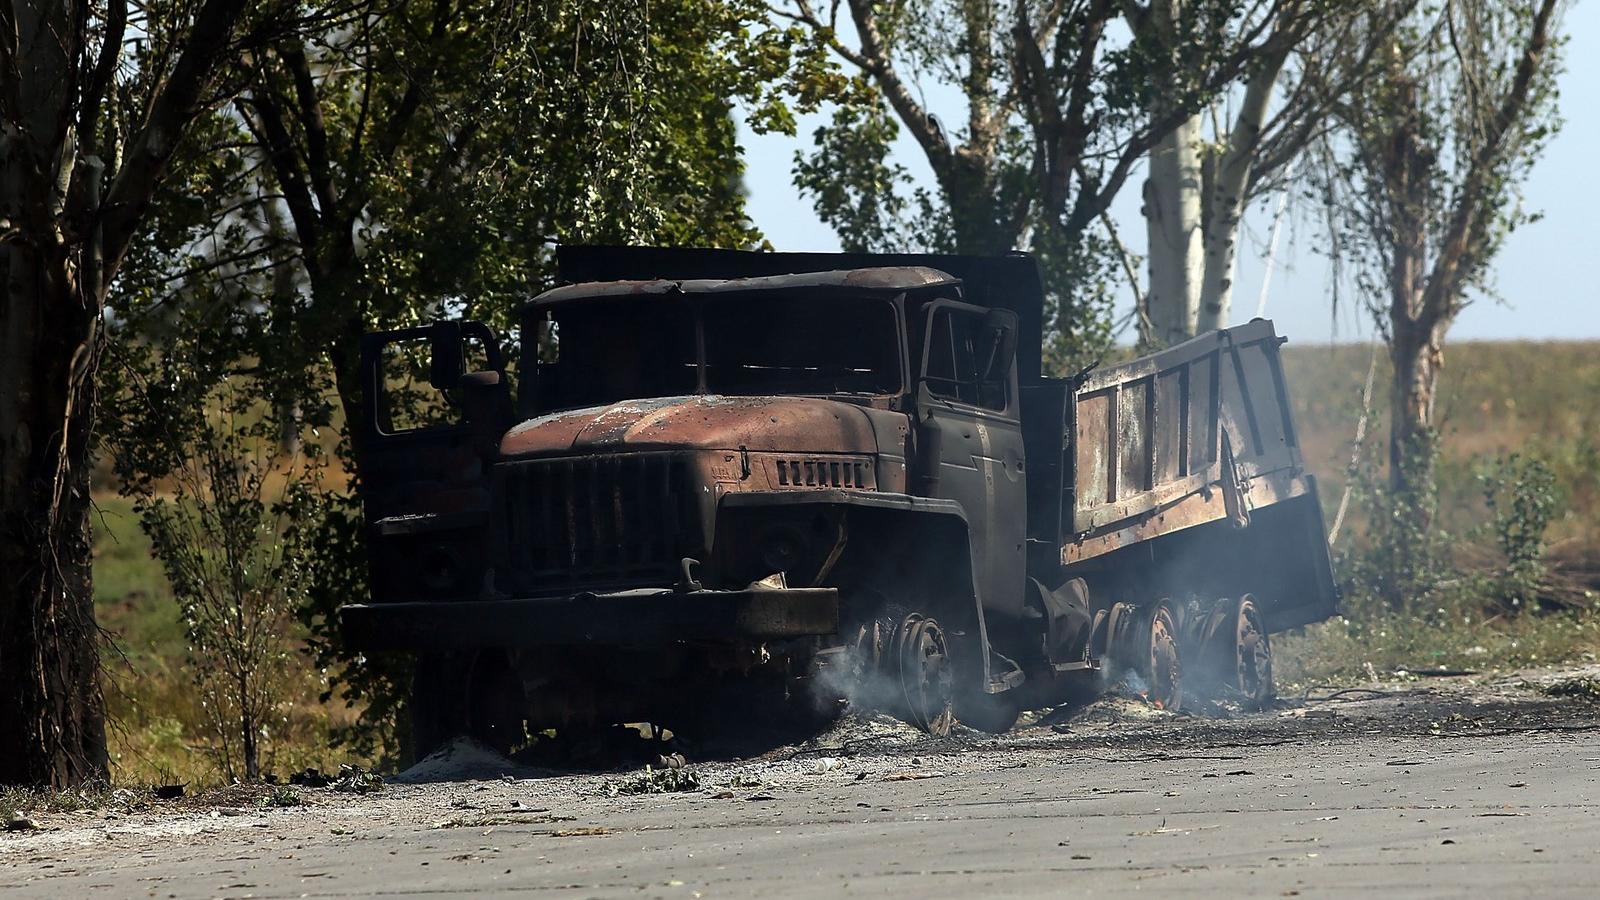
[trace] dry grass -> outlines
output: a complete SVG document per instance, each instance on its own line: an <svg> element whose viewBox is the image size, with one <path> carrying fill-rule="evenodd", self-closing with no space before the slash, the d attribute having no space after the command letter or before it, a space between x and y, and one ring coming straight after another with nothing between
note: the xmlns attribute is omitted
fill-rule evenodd
<svg viewBox="0 0 1600 900"><path fill-rule="evenodd" d="M1548 461L1568 494L1567 512L1553 526L1549 537L1559 555L1594 560L1593 551L1600 546L1600 402L1600 342L1468 342L1449 346L1437 401L1442 441L1441 477L1446 525L1459 532L1464 524L1482 519L1482 504L1469 473L1475 459L1518 451L1537 453ZM1326 506L1333 508L1344 486L1371 353L1367 346L1299 347L1287 346L1284 359L1306 463L1318 475ZM1380 348L1368 442L1382 441L1387 432L1388 360Z"/></svg>
<svg viewBox="0 0 1600 900"><path fill-rule="evenodd" d="M1289 684L1365 676L1368 664L1379 673L1437 667L1482 670L1594 659L1600 648L1600 612L1582 608L1600 597L1600 403L1600 342L1471 343L1449 346L1437 403L1441 435L1439 527L1451 536L1450 556L1460 570L1460 583L1429 598L1431 609L1398 615L1371 598L1347 597L1346 617L1284 636L1278 641L1280 678ZM1550 466L1565 496L1564 508L1547 533L1552 584L1574 609L1510 617L1486 612L1475 575L1500 564L1497 551L1475 535L1489 515L1473 473L1485 459L1515 452L1537 455ZM1290 347L1284 358L1307 464L1318 475L1330 523L1347 480L1362 391L1371 358L1368 346ZM1381 458L1387 429L1388 359L1379 350L1368 449ZM1359 505L1353 505L1335 550L1348 552L1359 547L1365 529Z"/></svg>
<svg viewBox="0 0 1600 900"><path fill-rule="evenodd" d="M216 785L223 781L213 748L217 741L185 665L186 640L180 612L128 501L113 495L96 499L101 512L95 523L95 588L98 621L112 639L103 661L114 784L189 784L192 790ZM339 762L367 763L331 748L331 731L354 720L355 712L336 702L322 703L326 680L308 662L291 673L277 717L266 728L262 759L263 771L284 775L311 766L335 770Z"/></svg>

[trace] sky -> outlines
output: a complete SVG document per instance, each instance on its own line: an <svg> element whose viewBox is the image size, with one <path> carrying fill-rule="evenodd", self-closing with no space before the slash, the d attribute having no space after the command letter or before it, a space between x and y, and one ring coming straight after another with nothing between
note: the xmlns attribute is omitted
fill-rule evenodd
<svg viewBox="0 0 1600 900"><path fill-rule="evenodd" d="M1600 179L1592 165L1600 144L1600 119L1592 115L1586 101L1600 91L1600 2L1575 2L1566 13L1566 70L1560 81L1560 112L1566 123L1524 183L1525 205L1544 217L1512 234L1494 263L1494 280L1503 301L1482 300L1465 309L1450 333L1450 340L1561 339L1600 339L1600 255L1586 247L1596 229L1596 213L1600 211ZM1366 342L1372 335L1371 317L1346 302L1335 317L1331 307L1328 266L1316 251L1317 231L1291 207L1283 222L1265 297L1265 314L1295 343ZM797 137L756 134L740 129L746 155L750 215L777 250L839 250L838 239L791 184L794 152L810 146L812 131L827 120L826 113L801 118ZM1233 313L1234 325L1254 317L1261 302L1275 200L1249 211L1237 274ZM1121 193L1111 212L1122 237L1135 252L1142 252L1144 225L1138 211L1138 176ZM959 95L947 88L928 86L928 104L944 121L963 121ZM932 178L919 148L903 135L894 155L920 182L931 186ZM1132 307L1132 294L1119 298L1118 317Z"/></svg>

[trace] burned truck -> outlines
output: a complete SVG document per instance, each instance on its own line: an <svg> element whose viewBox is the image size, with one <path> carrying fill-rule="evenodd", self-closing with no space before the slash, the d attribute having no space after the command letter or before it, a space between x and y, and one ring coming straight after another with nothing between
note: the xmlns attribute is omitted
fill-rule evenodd
<svg viewBox="0 0 1600 900"><path fill-rule="evenodd" d="M484 324L453 322L368 335L362 356L370 425L357 443L370 558L371 599L341 608L342 629L353 647L417 654L413 708L419 750L464 731L505 750L539 734L569 734L612 723L649 722L685 734L834 711L852 703L884 709L936 734L958 722L995 733L1011 728L1020 711L1090 694L1116 671L1169 709L1201 691L1260 705L1274 696L1270 635L1332 616L1338 602L1315 480L1302 464L1273 326L1264 319L1064 379L1043 374L1045 293L1031 257L807 254L566 246L558 254L562 282L523 309L515 391L505 348Z"/></svg>

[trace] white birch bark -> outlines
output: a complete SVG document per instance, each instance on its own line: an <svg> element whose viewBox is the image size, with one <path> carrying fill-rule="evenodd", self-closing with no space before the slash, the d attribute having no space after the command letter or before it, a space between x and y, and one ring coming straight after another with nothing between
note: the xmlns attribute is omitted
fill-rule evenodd
<svg viewBox="0 0 1600 900"><path fill-rule="evenodd" d="M1146 217L1149 278L1146 306L1149 333L1142 336L1146 342L1166 347L1195 335L1204 263L1201 211L1203 176L1198 142L1201 136L1199 117L1191 117L1165 136L1149 153L1149 177L1145 184L1144 211ZM1181 13L1183 0L1152 0L1147 27L1157 30L1160 41L1170 47L1176 41L1174 22ZM1179 77L1175 72L1163 96L1177 96ZM1150 114L1159 116L1169 110L1158 105Z"/></svg>
<svg viewBox="0 0 1600 900"><path fill-rule="evenodd" d="M1204 266L1201 221L1202 174L1198 142L1200 136L1198 118L1192 118L1178 127L1151 151L1145 201L1148 241L1149 284L1147 310L1152 333L1146 338L1160 345L1176 344L1196 334Z"/></svg>
<svg viewBox="0 0 1600 900"><path fill-rule="evenodd" d="M1249 81L1220 159L1207 198L1208 212L1203 240L1204 249L1203 278L1200 290L1196 328L1200 332L1227 327L1230 317L1240 228L1260 135L1265 122L1273 91L1286 59L1286 53L1269 57Z"/></svg>

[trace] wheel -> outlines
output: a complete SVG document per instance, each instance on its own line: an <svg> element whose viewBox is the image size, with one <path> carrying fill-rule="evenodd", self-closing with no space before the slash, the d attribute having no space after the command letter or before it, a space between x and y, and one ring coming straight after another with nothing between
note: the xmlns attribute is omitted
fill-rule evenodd
<svg viewBox="0 0 1600 900"><path fill-rule="evenodd" d="M942 736L949 734L953 719L952 713L954 676L944 632L935 620L916 614L906 616L895 632L889 660L892 667L889 673L897 678L900 691L903 716L908 722L933 735Z"/></svg>
<svg viewBox="0 0 1600 900"><path fill-rule="evenodd" d="M978 731L994 734L1001 734L1011 730L1021 713L1021 706L1016 690L995 694L963 693L956 706L956 720Z"/></svg>
<svg viewBox="0 0 1600 900"><path fill-rule="evenodd" d="M1240 598L1221 601L1207 624L1208 634L1203 649L1208 661L1208 670L1225 692L1236 693L1247 706L1259 709L1271 704L1276 697L1270 640L1259 606L1253 596L1247 594Z"/></svg>
<svg viewBox="0 0 1600 900"><path fill-rule="evenodd" d="M1164 601L1152 605L1135 610L1132 616L1122 616L1113 626L1111 641L1113 658L1117 665L1134 676L1135 687L1158 709L1179 710L1182 702L1182 667L1179 646L1179 633L1172 611Z"/></svg>
<svg viewBox="0 0 1600 900"><path fill-rule="evenodd" d="M466 680L460 676L465 669L461 659L442 655L420 656L414 668L409 702L410 724L409 756L412 762L420 761L459 735L468 733L469 725L466 715L468 693Z"/></svg>

